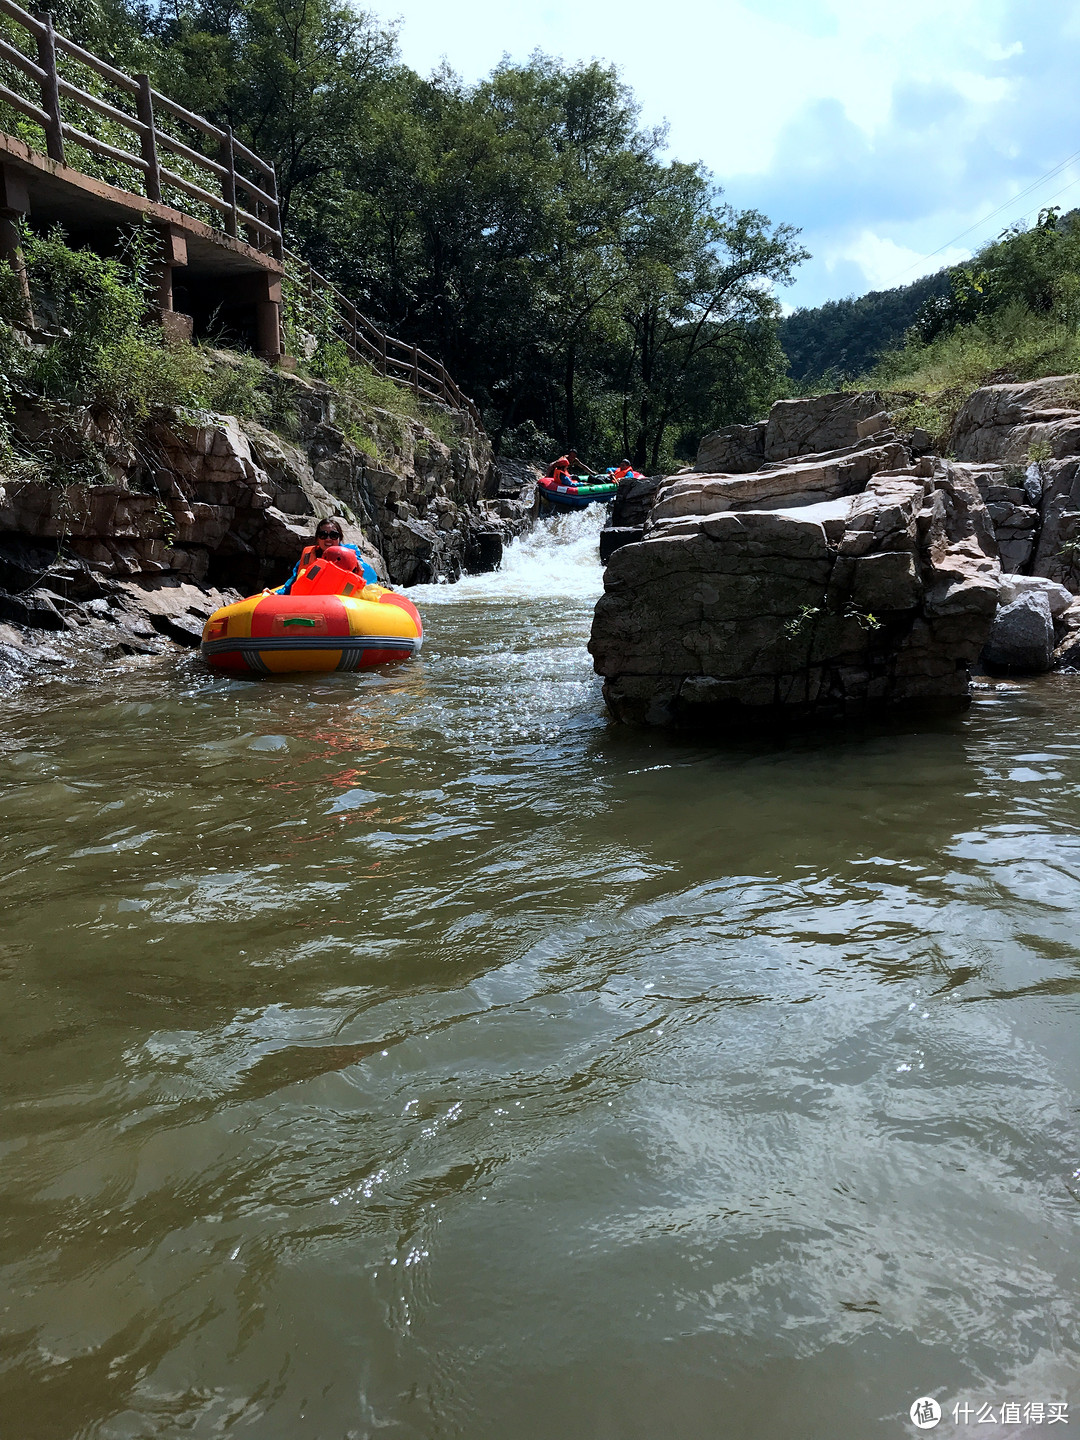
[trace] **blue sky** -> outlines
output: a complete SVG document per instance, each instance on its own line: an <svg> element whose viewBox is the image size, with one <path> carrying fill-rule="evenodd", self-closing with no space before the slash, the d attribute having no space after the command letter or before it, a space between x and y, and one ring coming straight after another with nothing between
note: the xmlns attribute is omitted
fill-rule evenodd
<svg viewBox="0 0 1080 1440"><path fill-rule="evenodd" d="M445 59L468 81L488 73L504 53L521 60L537 47L570 61L598 58L617 65L638 96L646 123L669 122L671 155L705 162L733 202L800 226L813 258L781 297L787 308L901 284L962 257L1016 219L1033 216L1042 204L1080 205L1080 157L1024 195L1025 188L1080 149L1080 0L896 0L663 0L534 0L411 0L400 10L376 0L372 6L387 19L400 14L402 58L425 74Z"/></svg>

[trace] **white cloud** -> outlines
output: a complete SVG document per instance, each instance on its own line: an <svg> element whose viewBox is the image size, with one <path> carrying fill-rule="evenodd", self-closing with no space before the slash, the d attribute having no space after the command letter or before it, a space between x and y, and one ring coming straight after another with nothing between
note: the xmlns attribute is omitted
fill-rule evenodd
<svg viewBox="0 0 1080 1440"><path fill-rule="evenodd" d="M834 245L821 256L828 270L835 272L852 264L860 268L870 289L885 289L910 283L924 275L967 258L970 252L962 247L950 247L931 260L922 253L866 228L849 240Z"/></svg>
<svg viewBox="0 0 1080 1440"><path fill-rule="evenodd" d="M718 177L734 203L759 207L775 220L798 224L816 257L784 299L804 304L885 284L906 268L900 284L968 252L955 246L927 263L923 258L1064 158L1080 128L1080 100L1074 80L1080 42L1080 0L904 0L669 0L660 10L649 0L559 0L510 7L502 0L409 0L401 33L404 60L424 73L445 57L466 80L480 79L506 54L523 61L537 46L570 62L598 58L618 65L638 96L646 123L670 122L670 152L682 160L702 160ZM1060 176L1020 203L1016 214L1035 210L1062 186ZM1009 211L965 244L990 239L1015 214Z"/></svg>

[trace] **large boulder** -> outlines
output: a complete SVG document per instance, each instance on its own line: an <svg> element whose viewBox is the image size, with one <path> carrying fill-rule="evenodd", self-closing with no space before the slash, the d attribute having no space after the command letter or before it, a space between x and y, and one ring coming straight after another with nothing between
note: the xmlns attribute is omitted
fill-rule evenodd
<svg viewBox="0 0 1080 1440"><path fill-rule="evenodd" d="M999 461L1026 464L1033 445L1046 445L1055 460L1080 454L1080 377L1063 375L1027 382L984 386L972 394L958 412L952 431L951 444L957 460L978 462Z"/></svg>
<svg viewBox="0 0 1080 1440"><path fill-rule="evenodd" d="M644 525L650 513L658 490L665 480L662 475L647 477L629 477L620 482L612 504L611 525L618 527L639 527Z"/></svg>
<svg viewBox="0 0 1080 1440"><path fill-rule="evenodd" d="M1042 576L1009 574L1003 573L999 586L998 608L1009 605L1023 594L1030 593L1042 594L1046 596L1051 616L1056 621L1076 603L1076 597L1065 587L1057 582Z"/></svg>
<svg viewBox="0 0 1080 1440"><path fill-rule="evenodd" d="M890 420L878 392L837 392L826 395L774 402L767 419L750 425L732 425L707 434L700 442L694 467L694 473L738 475L752 472L771 462L786 461L795 457L838 451L886 431Z"/></svg>
<svg viewBox="0 0 1080 1440"><path fill-rule="evenodd" d="M764 444L766 421L751 425L733 425L703 436L699 445L694 468L697 472L739 474L757 470L765 461Z"/></svg>
<svg viewBox="0 0 1080 1440"><path fill-rule="evenodd" d="M989 520L976 486L962 473L940 464L932 473L874 474L859 494L802 506L687 513L656 524L643 540L611 555L589 645L613 715L631 723L728 727L809 718L838 719L880 708L908 705L958 707L969 701L969 669L984 646L997 603L999 572Z"/></svg>
<svg viewBox="0 0 1080 1440"><path fill-rule="evenodd" d="M1015 673L1043 673L1051 668L1055 638L1049 599L1043 590L1024 590L1013 600L998 610L983 653L984 663L989 667Z"/></svg>
<svg viewBox="0 0 1080 1440"><path fill-rule="evenodd" d="M772 406L765 427L763 447L765 461L782 460L834 450L851 444L882 427L876 423L882 417L883 405L879 392L836 392L827 395L779 401ZM860 431L860 423L874 419L874 429Z"/></svg>

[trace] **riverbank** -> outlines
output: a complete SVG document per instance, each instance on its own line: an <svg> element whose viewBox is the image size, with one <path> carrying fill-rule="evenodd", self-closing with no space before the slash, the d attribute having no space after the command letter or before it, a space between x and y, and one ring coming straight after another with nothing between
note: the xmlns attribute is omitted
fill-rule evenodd
<svg viewBox="0 0 1080 1440"><path fill-rule="evenodd" d="M347 540L359 546L385 580L407 586L497 567L504 543L533 523L530 478L500 475L487 438L463 415L448 411L428 419L343 397L331 382L270 369L228 352L209 352L208 362L272 392L273 412L253 405L242 415L158 408L132 434L112 425L103 411L24 396L14 405L8 475L0 486L0 677L66 663L70 650L86 649L100 656L150 654L170 643L197 646L204 621L219 605L285 579L319 518L334 513L343 519Z"/></svg>

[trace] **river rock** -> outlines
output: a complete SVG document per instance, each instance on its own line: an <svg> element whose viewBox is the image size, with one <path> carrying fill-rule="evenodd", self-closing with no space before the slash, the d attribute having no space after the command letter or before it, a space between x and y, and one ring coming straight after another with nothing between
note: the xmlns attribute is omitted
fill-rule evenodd
<svg viewBox="0 0 1080 1440"><path fill-rule="evenodd" d="M1074 605L1076 598L1066 587L1046 577L1029 575L1003 574L1000 582L998 602L1001 608L1008 606L1021 595L1027 593L1040 593L1046 596L1051 616L1055 621Z"/></svg>
<svg viewBox="0 0 1080 1440"><path fill-rule="evenodd" d="M982 650L996 609L999 574L991 526L976 485L962 473L940 463L932 474L873 474L862 492L811 505L682 514L654 522L643 540L611 555L589 645L613 715L631 723L725 728L808 718L839 719L876 709L910 705L957 708L969 700L969 668ZM718 495L697 489L699 504L712 503Z"/></svg>
<svg viewBox="0 0 1080 1440"><path fill-rule="evenodd" d="M614 552L626 545L636 543L644 538L644 528L640 526L606 526L600 531L599 542L599 556L602 564L606 564Z"/></svg>
<svg viewBox="0 0 1080 1440"><path fill-rule="evenodd" d="M1027 589L1018 594L1015 599L998 610L983 653L984 663L991 667L1016 673L1041 673L1050 670L1054 651L1054 629L1049 599L1044 591Z"/></svg>
<svg viewBox="0 0 1080 1440"><path fill-rule="evenodd" d="M658 475L649 477L629 477L619 482L618 488L612 504L611 525L617 527L642 527L650 515L658 489L664 482L665 477Z"/></svg>

